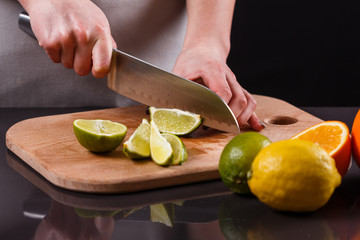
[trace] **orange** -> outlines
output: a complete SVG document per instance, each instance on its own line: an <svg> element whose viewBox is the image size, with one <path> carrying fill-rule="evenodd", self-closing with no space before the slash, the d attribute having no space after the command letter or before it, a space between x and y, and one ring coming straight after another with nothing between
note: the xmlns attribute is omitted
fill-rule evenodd
<svg viewBox="0 0 360 240"><path fill-rule="evenodd" d="M360 109L359 109L356 115L353 123L351 135L352 143L352 151L354 159L358 166L360 167Z"/></svg>
<svg viewBox="0 0 360 240"><path fill-rule="evenodd" d="M349 130L346 124L340 121L325 121L309 128L292 137L292 139L300 139L310 141L316 143L326 150L331 157L334 158L336 165L337 169L342 176L344 176L348 170L350 165L351 155L351 142ZM359 126L360 124L360 116L359 118Z"/></svg>

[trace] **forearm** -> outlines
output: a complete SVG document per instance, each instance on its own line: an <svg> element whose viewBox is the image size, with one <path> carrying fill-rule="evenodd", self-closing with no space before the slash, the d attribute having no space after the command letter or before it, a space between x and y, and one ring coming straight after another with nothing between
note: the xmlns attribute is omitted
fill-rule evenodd
<svg viewBox="0 0 360 240"><path fill-rule="evenodd" d="M188 49L197 46L203 46L218 50L219 53L224 60L226 59L230 50L230 37L233 14L235 4L235 0L187 0L187 4L188 24L184 44L184 49Z"/></svg>

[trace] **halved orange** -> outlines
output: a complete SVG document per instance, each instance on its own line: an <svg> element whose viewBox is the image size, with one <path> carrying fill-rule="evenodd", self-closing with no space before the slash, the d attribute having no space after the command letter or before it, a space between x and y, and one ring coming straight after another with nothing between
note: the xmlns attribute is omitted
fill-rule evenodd
<svg viewBox="0 0 360 240"><path fill-rule="evenodd" d="M349 130L346 124L340 121L324 121L309 128L295 135L292 139L300 139L309 141L314 142L318 144L328 152L330 156L334 158L336 165L337 169L342 176L344 176L348 170L350 165L351 155L351 142Z"/></svg>
<svg viewBox="0 0 360 240"><path fill-rule="evenodd" d="M353 157L358 166L360 167L360 109L359 109L355 117L352 127L351 135L352 143L352 149Z"/></svg>

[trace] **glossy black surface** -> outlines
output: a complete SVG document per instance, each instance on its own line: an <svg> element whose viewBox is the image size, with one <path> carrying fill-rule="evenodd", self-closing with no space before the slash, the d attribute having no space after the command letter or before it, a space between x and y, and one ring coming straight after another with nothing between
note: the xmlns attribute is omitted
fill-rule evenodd
<svg viewBox="0 0 360 240"><path fill-rule="evenodd" d="M326 206L314 212L297 214L277 212L250 196L247 197L231 194L221 181L213 181L183 186L129 194L109 195L94 195L68 191L54 186L45 180L5 147L5 134L8 128L20 120L38 116L82 111L87 109L70 109L0 109L0 239L136 239L250 239L355 239L360 237L360 169L354 164ZM308 107L302 109L324 120L339 120L344 122L351 128L358 107ZM173 213L174 223L172 227L151 220L151 212L160 204L164 204Z"/></svg>

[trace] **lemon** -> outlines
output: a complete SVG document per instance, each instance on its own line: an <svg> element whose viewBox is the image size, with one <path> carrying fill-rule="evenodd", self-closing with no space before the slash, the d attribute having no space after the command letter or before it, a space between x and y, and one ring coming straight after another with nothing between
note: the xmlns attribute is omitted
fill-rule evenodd
<svg viewBox="0 0 360 240"><path fill-rule="evenodd" d="M325 205L333 193L335 188L341 184L341 177L336 168L334 159L322 148L318 145L314 143L302 140L284 140L273 143L261 150L255 158L251 170L252 174L248 182L250 188L253 194L257 196L259 200L277 210L301 212L304 211L313 211Z"/></svg>
<svg viewBox="0 0 360 240"><path fill-rule="evenodd" d="M150 137L150 147L151 157L153 161L159 165L168 165L171 163L173 156L173 151L171 145L161 134L156 124L152 121L150 123L151 128Z"/></svg>
<svg viewBox="0 0 360 240"><path fill-rule="evenodd" d="M150 152L150 126L149 122L145 119L144 118L142 122L126 142L124 142L123 147L123 151L126 155L128 157L132 159L138 159L143 158L150 157L151 153Z"/></svg>
<svg viewBox="0 0 360 240"><path fill-rule="evenodd" d="M108 120L102 120L98 119L94 120L82 119L78 119L73 122L73 129L76 137L80 144L84 147L93 152L106 152L114 150L121 144L125 137L127 131L127 127L120 123L115 122Z"/></svg>
<svg viewBox="0 0 360 240"><path fill-rule="evenodd" d="M177 135L187 135L196 130L202 123L202 119L200 115L177 109L173 109L161 108L149 107L150 114L150 118L158 127L161 132L165 132L170 133Z"/></svg>
<svg viewBox="0 0 360 240"><path fill-rule="evenodd" d="M177 136L173 134L169 133L163 133L162 135L171 145L173 152L173 158L171 164L174 165L180 165L184 163L187 159L187 150L181 139Z"/></svg>
<svg viewBox="0 0 360 240"><path fill-rule="evenodd" d="M251 193L247 183L247 175L253 161L258 152L264 147L270 144L271 142L267 137L259 133L255 132L245 132L247 133L242 133L236 136L231 140L227 144L224 148L221 154L219 164L219 171L222 181L233 191L237 193L244 194Z"/></svg>

